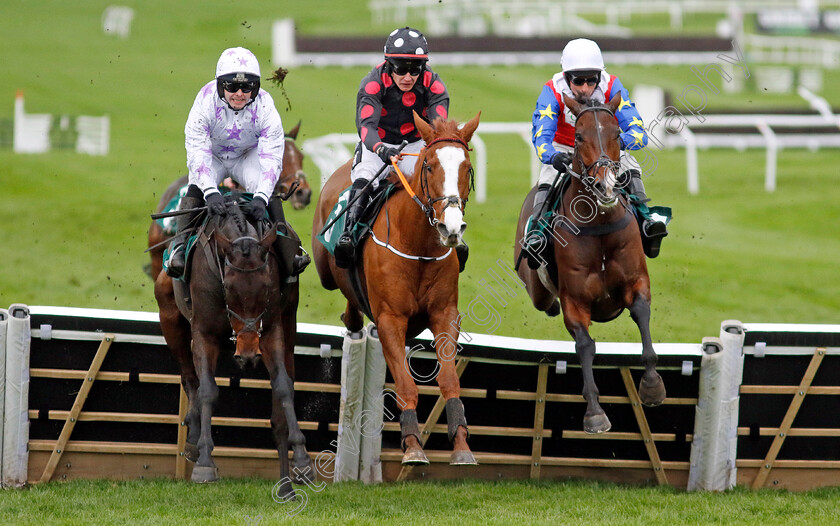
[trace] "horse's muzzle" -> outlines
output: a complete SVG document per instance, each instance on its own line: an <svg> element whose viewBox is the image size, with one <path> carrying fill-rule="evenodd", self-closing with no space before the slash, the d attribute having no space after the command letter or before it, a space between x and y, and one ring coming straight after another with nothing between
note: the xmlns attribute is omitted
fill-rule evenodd
<svg viewBox="0 0 840 526"><path fill-rule="evenodd" d="M461 244L463 234L467 226L465 222L461 223L457 230L453 231L445 224L443 222L439 222L435 225L440 237L440 241L442 245L451 248L453 248Z"/></svg>

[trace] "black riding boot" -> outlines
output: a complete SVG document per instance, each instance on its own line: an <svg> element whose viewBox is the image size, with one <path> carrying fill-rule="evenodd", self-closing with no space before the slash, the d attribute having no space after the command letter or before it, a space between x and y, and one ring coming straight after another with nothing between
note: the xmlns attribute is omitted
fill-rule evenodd
<svg viewBox="0 0 840 526"><path fill-rule="evenodd" d="M659 255L662 238L668 235L666 224L660 221L656 221L645 217L640 223L644 251L649 258L654 258ZM646 203L650 201L646 194L644 186L641 178L640 172L636 170L630 170L631 178L628 189L631 194L635 195L634 205L640 205L646 209L647 207Z"/></svg>
<svg viewBox="0 0 840 526"><path fill-rule="evenodd" d="M181 278L184 274L186 262L186 256L185 252L186 238L190 235L188 231L201 211L199 211L177 216L176 225L176 234L170 247L170 255L166 265L168 275L173 278ZM179 210L185 210L192 209L203 206L205 202L201 199L187 195L181 198L179 206Z"/></svg>
<svg viewBox="0 0 840 526"><path fill-rule="evenodd" d="M336 264L341 268L349 268L354 259L354 250L355 248L352 236L353 228L360 218L370 201L370 187L364 179L357 179L353 184L348 200L351 204L345 215L345 227L343 232L335 246L334 253L336 260ZM353 201L358 194L358 198L353 203Z"/></svg>
<svg viewBox="0 0 840 526"><path fill-rule="evenodd" d="M465 266L469 256L469 248L465 241L462 240L462 243L455 247L456 254L459 264L459 273L461 273L465 270Z"/></svg>
<svg viewBox="0 0 840 526"><path fill-rule="evenodd" d="M275 197L270 200L268 207L268 211L269 217L272 222L283 235L278 234L274 244L277 257L284 275L291 277L299 275L311 261L308 254L298 255L298 252L301 245L299 238L286 221L281 200Z"/></svg>
<svg viewBox="0 0 840 526"><path fill-rule="evenodd" d="M539 236L529 236L528 234L536 229L551 187L551 184L540 184L535 195L533 205L529 230L525 232L526 245L523 247L529 268L535 270L539 268L541 261L539 257L540 245L541 245Z"/></svg>

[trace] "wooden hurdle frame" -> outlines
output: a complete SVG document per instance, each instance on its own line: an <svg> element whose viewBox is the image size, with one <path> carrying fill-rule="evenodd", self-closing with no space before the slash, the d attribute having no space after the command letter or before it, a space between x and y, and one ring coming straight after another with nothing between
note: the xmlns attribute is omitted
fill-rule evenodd
<svg viewBox="0 0 840 526"><path fill-rule="evenodd" d="M625 354L623 344L598 344L605 361L597 367L617 371L624 393L616 391L600 396L609 413L628 410L630 425L601 435L587 435L581 430L561 428L563 443L641 445L646 455L639 458L596 458L547 453L545 442L557 438L558 429L546 424L547 415L565 404L577 407L586 403L581 395L558 391L558 379L568 369L576 368L572 342L532 342L530 351L516 348L527 340L472 335L472 346L465 345L457 357L456 370L462 379L475 367L516 367L533 387L527 389L482 387L462 383L461 396L465 403L472 438L527 440L531 447L515 452L473 450L480 465L475 468L449 467L449 450L439 447L426 448L431 465L413 468L400 466L401 450L383 446L381 456L383 480L411 480L427 478L524 478L537 479L592 478L613 482L670 485L685 488L696 459L661 457L661 450L670 443L683 441L694 448L696 435L659 428L649 420L659 409L642 408L636 389L641 366L632 365L639 357ZM29 419L62 423L56 439L29 439L29 481L33 483L76 478L115 478L190 477L191 464L184 459L186 397L179 385L178 412L131 412L86 410L85 405L92 388L100 383L113 384L132 383L177 386L181 381L177 374L106 370L101 366L125 343L164 347L161 335L98 330L84 331L32 326L32 341L51 339L97 347L90 362L81 367L67 368L31 367L32 381L54 380L79 382L70 409L29 407ZM758 355L809 356L809 361L797 385L745 384L739 387L740 396L792 396L782 421L754 426L738 422L733 434L740 440L774 437L761 458L736 458L737 484L754 488L774 487L798 490L836 483L840 460L802 460L788 458L783 447L789 437L840 437L840 427L795 427L796 419L808 395L840 395L840 386L813 383L827 358L840 353L840 346L780 347L744 344L742 354L753 360ZM141 423L177 426L176 440L156 442L114 442L73 438L78 422ZM276 477L275 449L220 446L213 451L223 477L251 476ZM340 359L343 329L302 324L304 343L296 348L296 355L306 359ZM663 372L695 375L710 351L695 344L657 344ZM418 386L427 409L421 413L421 441L425 446L434 435L439 446L448 429L441 418L445 404L436 385ZM516 413L532 414L531 426L484 423L470 414L471 404L491 401L516 404ZM268 418L213 417L213 426L270 429ZM338 383L298 381L296 392L322 393L337 398L342 388ZM337 433L339 421L300 421L301 429L309 433ZM664 406L690 412L698 405L699 395L667 397ZM235 381L240 389L269 390L268 379L242 378ZM399 436L399 422L383 422L383 438ZM335 451L309 451L323 463L335 458ZM233 388L231 378L218 376L219 388ZM745 324L743 331L760 335L760 324ZM433 361L433 352L420 351L413 356ZM329 474L319 473L319 479L330 480ZM34 314L44 317L36 306Z"/></svg>

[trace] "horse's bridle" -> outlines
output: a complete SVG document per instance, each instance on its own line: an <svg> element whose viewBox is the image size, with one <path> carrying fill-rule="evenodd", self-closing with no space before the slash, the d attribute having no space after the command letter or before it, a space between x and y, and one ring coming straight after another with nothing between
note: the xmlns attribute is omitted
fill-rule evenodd
<svg viewBox="0 0 840 526"><path fill-rule="evenodd" d="M581 180L588 189L595 186L596 178L591 174L592 170L603 166L617 175L620 167L620 162L613 160L606 154L601 136L600 130L597 134L600 153L600 157L587 166L580 154L580 150L575 145L574 155L573 159L577 159L583 168L582 173L576 173L572 168L569 171L571 175ZM581 115L588 111L603 111L608 113L611 117L615 117L614 113L609 108L602 106L591 106L585 108L578 113L577 118L579 119ZM600 128L600 124L596 118L596 125Z"/></svg>
<svg viewBox="0 0 840 526"><path fill-rule="evenodd" d="M441 213L444 213L448 207L458 207L463 214L468 198L462 200L460 195L451 195L432 198L430 194L427 175L431 169L428 165L426 156L424 156L421 169L420 180L421 188L428 203L424 204L415 196L413 196L414 201L419 205L425 214L431 226L434 227L440 222L433 207L434 204L440 201L446 201ZM426 151L434 144L441 142L455 142L464 147L467 151L471 151L466 142L458 137L441 137L433 140L424 147ZM474 189L474 171L471 165L469 170L470 180L469 190Z"/></svg>
<svg viewBox="0 0 840 526"><path fill-rule="evenodd" d="M244 318L230 308L225 297L225 306L231 326L232 332L231 341L235 341L240 334L251 332L256 333L258 338L261 336L262 324L262 319L267 311L267 304L263 309L261 313L255 318ZM261 265L250 269L245 269L234 265L226 256L225 259L225 269L229 268L242 273L253 273L264 269L268 263L268 252ZM232 241L230 245L234 245L239 242L249 240L259 244L259 240L251 236L242 236ZM241 330L237 331L233 329L232 318L242 322L244 326ZM220 270L220 273L224 287L224 281L225 273Z"/></svg>

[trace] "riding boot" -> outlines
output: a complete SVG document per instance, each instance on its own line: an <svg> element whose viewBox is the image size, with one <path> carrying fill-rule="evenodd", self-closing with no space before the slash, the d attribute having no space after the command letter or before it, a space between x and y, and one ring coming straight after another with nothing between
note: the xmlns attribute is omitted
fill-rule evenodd
<svg viewBox="0 0 840 526"><path fill-rule="evenodd" d="M352 203L345 214L345 219L344 230L335 246L334 253L336 260L336 264L341 268L349 268L354 260L355 247L352 233L354 228L370 201L370 190L366 180L360 178L354 182L347 201Z"/></svg>
<svg viewBox="0 0 840 526"><path fill-rule="evenodd" d="M551 184L540 184L534 198L532 212L530 222L530 228L526 231L525 236L526 243L523 249L526 253L526 257L529 268L535 270L539 268L541 261L539 254L541 250L542 239L538 235L528 235L537 229L538 222L543 212L544 206L551 188Z"/></svg>
<svg viewBox="0 0 840 526"><path fill-rule="evenodd" d="M279 233L274 243L275 252L282 271L285 276L292 277L299 275L311 261L310 257L306 254L298 255L299 250L301 246L300 240L287 222L286 222L281 200L278 198L274 198L269 201L268 210L269 218L276 227Z"/></svg>
<svg viewBox="0 0 840 526"><path fill-rule="evenodd" d="M640 226L645 254L650 258L654 258L659 255L662 238L668 235L666 224L663 222L654 220L643 216ZM631 178L628 189L633 196L632 203L641 211L647 211L647 207L646 203L650 201L646 194L644 186L641 178L640 172L636 170L630 170Z"/></svg>
<svg viewBox="0 0 840 526"><path fill-rule="evenodd" d="M181 278L184 274L186 263L185 245L189 227L192 226L194 221L201 212L201 210L180 215L176 218L176 233L170 246L169 252L169 256L166 267L167 274L173 278ZM192 197L188 195L181 198L179 210L190 210L204 205L203 199Z"/></svg>

